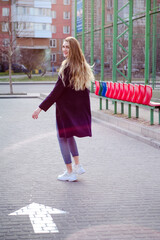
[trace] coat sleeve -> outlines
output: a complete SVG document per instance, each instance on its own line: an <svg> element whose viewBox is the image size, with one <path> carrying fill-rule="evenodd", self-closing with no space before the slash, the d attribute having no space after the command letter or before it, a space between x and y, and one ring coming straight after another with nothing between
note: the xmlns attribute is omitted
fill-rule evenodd
<svg viewBox="0 0 160 240"><path fill-rule="evenodd" d="M57 81L55 86L51 92L44 100L39 106L40 108L46 112L57 100L62 94L65 88L64 84L63 83L61 78L59 77L58 76L58 81Z"/></svg>

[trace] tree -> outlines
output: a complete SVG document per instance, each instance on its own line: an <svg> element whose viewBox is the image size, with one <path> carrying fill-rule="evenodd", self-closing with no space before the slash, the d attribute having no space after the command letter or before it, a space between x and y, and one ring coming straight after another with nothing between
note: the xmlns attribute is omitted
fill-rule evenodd
<svg viewBox="0 0 160 240"><path fill-rule="evenodd" d="M45 68L45 62L47 61L45 57L45 53L44 50L30 49L21 49L20 52L20 60L21 64L23 64L28 70L28 72L26 73L30 79L32 76L32 71L37 68Z"/></svg>
<svg viewBox="0 0 160 240"><path fill-rule="evenodd" d="M10 93L13 94L12 77L11 78L12 72L12 60L14 53L15 55L16 47L16 40L13 34L13 23L10 16L8 16L4 18L2 25L5 30L5 34L6 32L8 35L8 41L6 42L4 42L4 40L0 42L0 55L6 59L7 59L8 64L9 68L9 77L10 89Z"/></svg>
<svg viewBox="0 0 160 240"><path fill-rule="evenodd" d="M15 62L18 54L19 48L17 44L17 36L20 36L24 29L23 28L23 22L19 22L18 25L14 20L13 22L14 17L13 13L11 17L11 13L9 16L5 16L3 19L2 26L4 28L5 32L6 35L7 33L7 39L4 38L1 42L0 40L0 55L2 59L2 57L5 59L8 66L9 74L10 93L11 94L13 94L12 75L12 64L15 59ZM21 38L23 38L22 36Z"/></svg>

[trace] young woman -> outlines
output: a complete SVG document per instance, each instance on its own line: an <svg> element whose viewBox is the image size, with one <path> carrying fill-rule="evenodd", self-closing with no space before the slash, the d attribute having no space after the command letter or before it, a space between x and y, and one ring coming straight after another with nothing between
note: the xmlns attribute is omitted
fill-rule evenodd
<svg viewBox="0 0 160 240"><path fill-rule="evenodd" d="M67 169L63 174L58 176L58 180L67 181L77 181L77 174L82 174L86 171L84 169L80 164L79 159L79 155L76 142L74 136L81 137L92 136L91 127L91 115L89 93L88 89L92 80L94 80L94 76L91 68L86 61L81 49L78 41L73 37L68 37L63 41L62 51L65 58L61 65L59 72L58 80L53 90L39 106L34 112L32 116L36 120L41 110L47 111L55 102L56 104L56 114L57 134L61 152ZM72 165L71 154L75 164L72 169Z"/></svg>

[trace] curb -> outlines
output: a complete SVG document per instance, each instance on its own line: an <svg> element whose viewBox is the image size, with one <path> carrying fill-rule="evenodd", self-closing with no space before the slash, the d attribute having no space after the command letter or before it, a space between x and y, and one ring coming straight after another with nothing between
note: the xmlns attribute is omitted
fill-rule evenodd
<svg viewBox="0 0 160 240"><path fill-rule="evenodd" d="M40 94L34 93L33 94L31 93L26 94L28 93L23 93L17 94L19 93L15 94L11 94L13 95L9 94L0 94L0 99L5 99L20 98L40 98Z"/></svg>
<svg viewBox="0 0 160 240"><path fill-rule="evenodd" d="M13 85L31 85L29 84L37 85L38 83L38 85L42 84L40 85L45 84L43 85L48 84L54 84L57 82L53 81L40 81L36 82L35 80L35 82L31 81L32 82L26 81L28 82L12 82ZM9 85L9 83L7 82L0 82L0 85Z"/></svg>

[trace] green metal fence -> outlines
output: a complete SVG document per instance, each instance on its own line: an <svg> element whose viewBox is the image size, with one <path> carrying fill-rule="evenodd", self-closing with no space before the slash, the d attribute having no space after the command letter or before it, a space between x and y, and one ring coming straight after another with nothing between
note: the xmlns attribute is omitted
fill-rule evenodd
<svg viewBox="0 0 160 240"><path fill-rule="evenodd" d="M96 78L102 81L107 80L117 81L136 82L152 85L153 89L158 87L160 83L160 41L158 41L160 38L160 0L100 0L102 1L94 0L87 1L83 0L75 0L75 36L80 42L82 46L82 49L87 59L91 65L96 64L94 66ZM77 16L79 17L80 23L80 29L78 29L77 22ZM82 16L77 15L78 11L82 13Z"/></svg>

